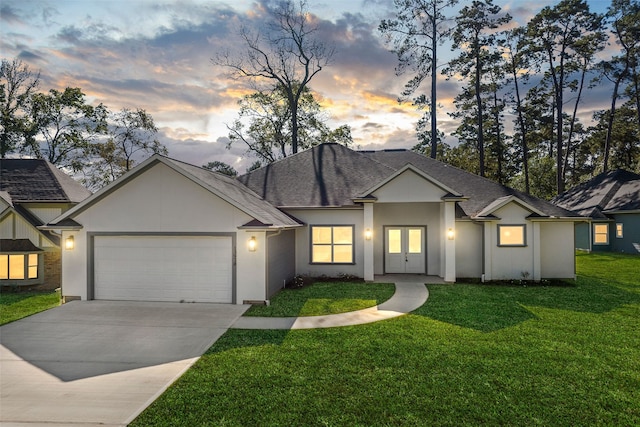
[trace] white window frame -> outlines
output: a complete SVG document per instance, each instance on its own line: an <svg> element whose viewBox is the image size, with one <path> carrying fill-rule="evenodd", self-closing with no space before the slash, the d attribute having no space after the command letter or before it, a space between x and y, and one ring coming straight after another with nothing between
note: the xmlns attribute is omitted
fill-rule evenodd
<svg viewBox="0 0 640 427"><path fill-rule="evenodd" d="M501 247L526 247L527 245L526 224L499 224L497 228L497 232L498 246ZM505 232L509 229L517 229L522 229L522 243L502 243L503 239L503 232Z"/></svg>
<svg viewBox="0 0 640 427"><path fill-rule="evenodd" d="M318 224L309 226L310 234L309 232L310 252L310 264L321 265L351 265L355 264L355 225L351 224L333 224L329 225ZM351 228L351 243L335 243L333 240L333 236L334 228L342 228L347 227ZM334 262L335 256L334 248L337 246L351 246L351 262ZM331 262L314 262L314 247L324 247L331 246ZM315 228L331 228L331 243L316 243L313 241Z"/></svg>
<svg viewBox="0 0 640 427"><path fill-rule="evenodd" d="M593 244L596 245L609 245L609 224L607 223L593 223ZM602 242L598 242L597 240L597 236L604 236L606 241ZM602 228L603 226L605 231L598 231L598 228Z"/></svg>

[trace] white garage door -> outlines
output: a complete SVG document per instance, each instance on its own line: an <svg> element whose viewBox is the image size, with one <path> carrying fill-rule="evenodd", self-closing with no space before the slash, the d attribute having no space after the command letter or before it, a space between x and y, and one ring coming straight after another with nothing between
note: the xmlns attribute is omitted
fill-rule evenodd
<svg viewBox="0 0 640 427"><path fill-rule="evenodd" d="M94 299L117 300L232 303L232 237L223 236L95 236L94 241Z"/></svg>

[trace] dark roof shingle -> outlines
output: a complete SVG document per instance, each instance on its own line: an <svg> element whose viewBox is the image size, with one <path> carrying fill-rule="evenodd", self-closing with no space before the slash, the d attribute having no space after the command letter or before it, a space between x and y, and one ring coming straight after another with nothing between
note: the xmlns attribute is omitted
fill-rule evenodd
<svg viewBox="0 0 640 427"><path fill-rule="evenodd" d="M458 216L475 216L497 199L512 195L548 216L565 217L575 217L579 215L550 203L414 152L405 150L364 151L358 152L337 144L322 144L246 174L238 178L243 183L269 202L280 207L320 207L353 205L353 198L362 197L362 192L369 189L409 164L423 172L436 181L452 189L457 193L469 199L459 202Z"/></svg>
<svg viewBox="0 0 640 427"><path fill-rule="evenodd" d="M640 210L640 175L621 169L604 172L554 198L552 202L557 205L580 213L593 218L605 218L604 211Z"/></svg>
<svg viewBox="0 0 640 427"><path fill-rule="evenodd" d="M39 159L0 159L0 190L9 193L13 202L64 202L79 203L91 194L86 188L45 160Z"/></svg>

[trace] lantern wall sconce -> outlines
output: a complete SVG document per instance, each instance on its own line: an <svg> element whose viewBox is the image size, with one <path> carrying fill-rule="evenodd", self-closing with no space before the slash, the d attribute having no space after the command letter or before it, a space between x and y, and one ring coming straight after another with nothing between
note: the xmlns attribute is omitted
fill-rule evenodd
<svg viewBox="0 0 640 427"><path fill-rule="evenodd" d="M257 248L257 241L255 237L256 236L251 236L251 237L248 242L248 250L251 252L255 252Z"/></svg>
<svg viewBox="0 0 640 427"><path fill-rule="evenodd" d="M364 233L365 240L369 241L370 240L372 239L372 233L371 229L367 228Z"/></svg>
<svg viewBox="0 0 640 427"><path fill-rule="evenodd" d="M75 244L74 237L72 234L65 239L65 249L68 250L72 250L75 248Z"/></svg>
<svg viewBox="0 0 640 427"><path fill-rule="evenodd" d="M451 228L449 228L447 232L447 236L448 240L454 240L455 234L453 229Z"/></svg>

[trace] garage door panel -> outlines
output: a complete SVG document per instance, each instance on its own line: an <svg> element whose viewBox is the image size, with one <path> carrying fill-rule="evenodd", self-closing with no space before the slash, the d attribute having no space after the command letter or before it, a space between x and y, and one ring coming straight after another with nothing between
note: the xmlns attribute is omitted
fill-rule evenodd
<svg viewBox="0 0 640 427"><path fill-rule="evenodd" d="M221 236L97 236L94 239L94 282L96 299L166 301L232 302L232 237Z"/></svg>

